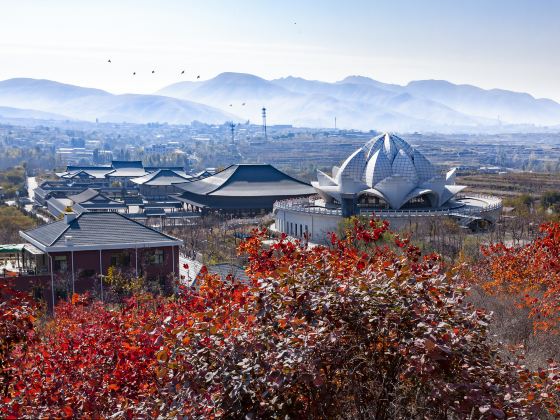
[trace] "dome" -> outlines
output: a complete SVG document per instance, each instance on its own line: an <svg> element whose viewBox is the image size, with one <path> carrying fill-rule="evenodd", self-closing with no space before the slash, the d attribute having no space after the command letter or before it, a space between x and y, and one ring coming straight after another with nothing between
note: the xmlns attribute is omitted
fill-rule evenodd
<svg viewBox="0 0 560 420"><path fill-rule="evenodd" d="M364 195L370 195L384 200L391 209L399 209L410 201L420 197L425 197L432 207L441 207L465 187L455 184L455 169L450 170L446 175L440 175L433 166L420 152L396 135L385 133L372 139L349 156L340 167L334 167L332 177L318 170L317 182L312 183L316 190L326 201L340 200L350 197L358 198Z"/></svg>

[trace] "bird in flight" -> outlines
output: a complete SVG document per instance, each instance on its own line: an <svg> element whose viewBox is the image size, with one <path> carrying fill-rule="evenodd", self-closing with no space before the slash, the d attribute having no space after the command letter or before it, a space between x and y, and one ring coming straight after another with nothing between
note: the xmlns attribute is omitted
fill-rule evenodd
<svg viewBox="0 0 560 420"><path fill-rule="evenodd" d="M155 72L155 70L152 70L152 74L156 73Z"/></svg>
<svg viewBox="0 0 560 420"><path fill-rule="evenodd" d="M185 70L182 70L181 74L184 74L185 72Z"/></svg>
<svg viewBox="0 0 560 420"><path fill-rule="evenodd" d="M230 107L232 107L232 104L229 104Z"/></svg>
<svg viewBox="0 0 560 420"><path fill-rule="evenodd" d="M111 59L108 59L108 63L111 63Z"/></svg>
<svg viewBox="0 0 560 420"><path fill-rule="evenodd" d="M199 76L198 74L197 79L200 79L200 75Z"/></svg>
<svg viewBox="0 0 560 420"><path fill-rule="evenodd" d="M136 72L133 72L133 76L136 75Z"/></svg>
<svg viewBox="0 0 560 420"><path fill-rule="evenodd" d="M245 106L247 104L244 102L243 101L242 106Z"/></svg>

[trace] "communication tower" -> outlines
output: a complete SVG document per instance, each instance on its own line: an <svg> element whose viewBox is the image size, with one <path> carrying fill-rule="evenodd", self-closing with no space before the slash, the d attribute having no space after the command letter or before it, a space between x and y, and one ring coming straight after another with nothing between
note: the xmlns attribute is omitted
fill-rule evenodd
<svg viewBox="0 0 560 420"><path fill-rule="evenodd" d="M266 109L264 106L262 109L262 123L263 137L264 141L267 141L267 135L266 116Z"/></svg>

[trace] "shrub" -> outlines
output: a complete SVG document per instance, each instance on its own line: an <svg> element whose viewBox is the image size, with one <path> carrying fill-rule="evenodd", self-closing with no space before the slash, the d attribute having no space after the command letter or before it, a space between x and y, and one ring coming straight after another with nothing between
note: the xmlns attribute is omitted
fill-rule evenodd
<svg viewBox="0 0 560 420"><path fill-rule="evenodd" d="M240 251L249 255L249 285L217 277L202 269L200 290L183 289L175 298L135 295L123 309L110 309L77 297L57 308L57 318L36 331L35 339L27 346L13 349L7 371L11 374L0 408L0 414L27 417L110 417L147 417L316 418L526 418L558 413L558 367L551 361L547 369L532 372L519 363L503 361L488 335L489 315L466 303L467 290L453 271L444 273L439 255L421 256L419 250L406 239L389 234L387 225L374 220L366 224L356 220L350 234L341 240L333 234L330 247L308 247L297 241L282 240L268 248L262 246L267 231L261 230L241 245Z"/></svg>

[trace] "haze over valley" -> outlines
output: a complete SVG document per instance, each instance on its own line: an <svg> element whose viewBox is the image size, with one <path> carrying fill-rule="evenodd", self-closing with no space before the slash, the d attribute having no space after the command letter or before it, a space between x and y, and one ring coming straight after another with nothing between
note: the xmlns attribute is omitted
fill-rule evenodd
<svg viewBox="0 0 560 420"><path fill-rule="evenodd" d="M267 107L269 124L285 124L309 128L335 127L346 129L370 130L462 132L533 131L547 127L560 128L560 104L550 99L538 99L528 94L499 89L486 90L470 85L457 85L444 80L420 80L401 85L384 83L364 76L350 76L332 83L290 76L269 80L251 74L226 72L208 80L178 82L146 94L125 94L115 95L103 90L83 87L46 80L23 78L8 79L0 82L0 116L7 118L58 119L111 122L188 124L194 121L209 123L260 121L261 107Z"/></svg>

